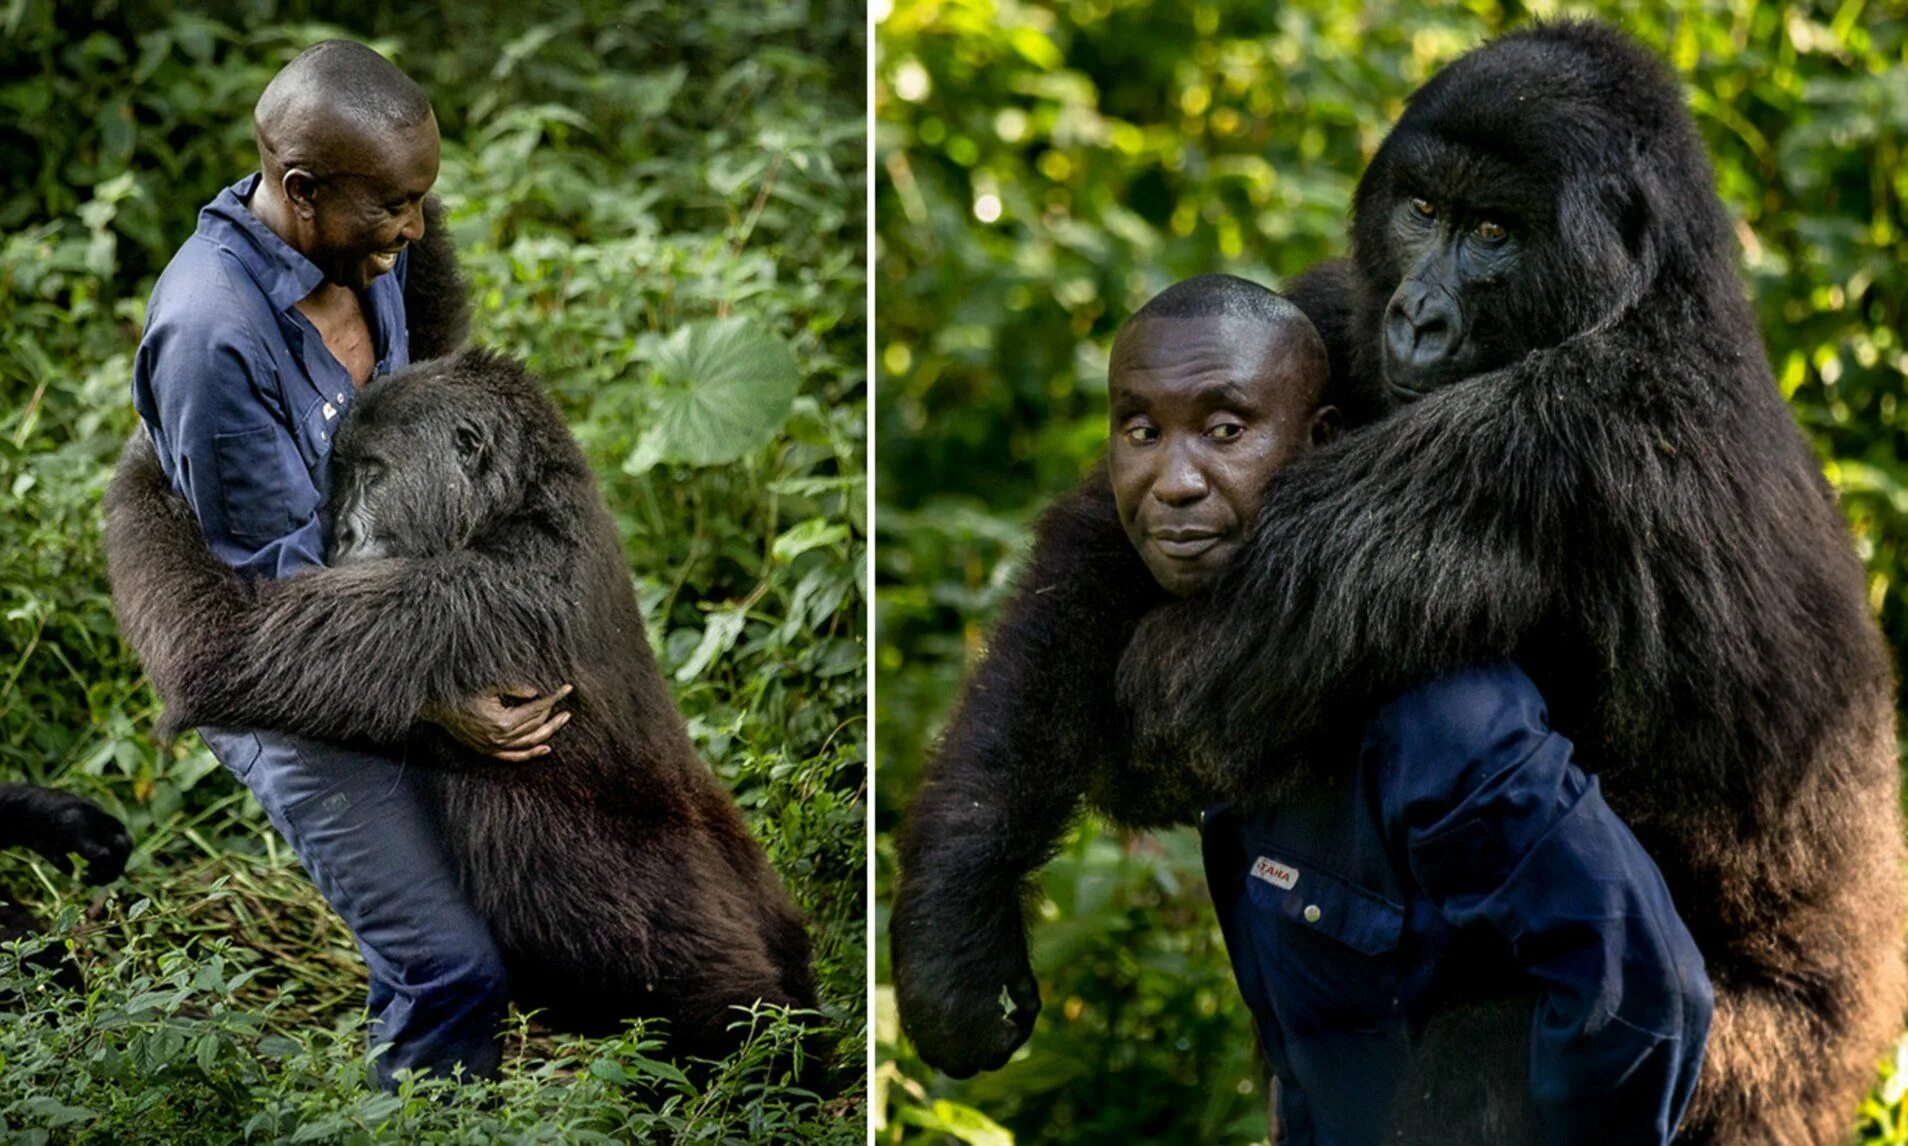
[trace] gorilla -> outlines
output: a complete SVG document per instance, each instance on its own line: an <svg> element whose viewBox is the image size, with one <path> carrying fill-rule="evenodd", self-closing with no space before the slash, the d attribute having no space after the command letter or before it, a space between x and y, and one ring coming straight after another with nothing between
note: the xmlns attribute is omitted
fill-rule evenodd
<svg viewBox="0 0 1908 1146"><path fill-rule="evenodd" d="M1352 259L1308 271L1288 292L1326 336L1335 374L1395 411L1289 464L1268 492L1249 550L1205 595L1162 605L1147 592L1098 474L1043 520L1032 557L908 812L893 927L901 1015L927 1060L959 1073L999 1066L1027 1034L1038 1006L1019 905L1026 881L1083 800L1138 826L1185 821L1205 802L1263 803L1304 778L1330 775L1330 735L1404 687L1469 665L1515 657L1550 698L1553 721L1660 867L1706 960L1717 1003L1704 1069L1678 1141L1698 1143L1839 1143L1901 1022L1908 986L1892 671L1834 495L1775 385L1738 272L1731 225L1674 77L1645 50L1603 25L1569 22L1528 27L1462 56L1415 93L1355 191ZM1505 1141L1481 1128L1517 1123L1531 1015L1527 999L1456 1000L1417 1038L1418 1108L1394 1112L1393 1130L1431 1142Z"/></svg>
<svg viewBox="0 0 1908 1146"><path fill-rule="evenodd" d="M70 858L77 856L85 862L84 877L92 885L108 884L122 875L133 844L124 824L88 799L55 790L20 784L0 784L0 848L24 847L45 857L70 874L74 871ZM41 929L41 921L27 907L5 900L6 892L0 889L0 942L15 940ZM58 968L57 979L74 988L81 986L76 967L47 950L35 961Z"/></svg>
<svg viewBox="0 0 1908 1146"><path fill-rule="evenodd" d="M426 768L441 806L444 837L465 888L503 951L514 998L564 1030L603 1034L631 1015L665 1017L676 1052L714 1058L738 1045L736 1008L758 1001L810 1009L817 997L805 926L729 795L696 754L650 650L616 530L579 448L539 383L512 360L475 348L408 368L365 389L334 442L332 489L325 509L332 566L273 581L245 581L210 552L187 505L173 493L144 434L128 443L107 496L107 545L117 618L166 705L161 734L205 724L269 727L335 741L401 745L406 761ZM573 686L570 721L546 755L530 763L497 764L415 718L426 706L490 691L509 682Z"/></svg>

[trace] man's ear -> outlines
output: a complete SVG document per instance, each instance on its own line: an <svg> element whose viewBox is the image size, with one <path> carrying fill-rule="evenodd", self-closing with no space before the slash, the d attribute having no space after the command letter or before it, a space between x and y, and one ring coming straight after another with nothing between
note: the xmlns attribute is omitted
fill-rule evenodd
<svg viewBox="0 0 1908 1146"><path fill-rule="evenodd" d="M1313 446L1321 446L1329 444L1338 437L1343 427L1342 416L1335 406L1327 405L1319 408L1314 414L1310 428L1310 441Z"/></svg>
<svg viewBox="0 0 1908 1146"><path fill-rule="evenodd" d="M286 170L280 183L285 199L300 218L309 221L314 217L318 180L308 169L293 167Z"/></svg>

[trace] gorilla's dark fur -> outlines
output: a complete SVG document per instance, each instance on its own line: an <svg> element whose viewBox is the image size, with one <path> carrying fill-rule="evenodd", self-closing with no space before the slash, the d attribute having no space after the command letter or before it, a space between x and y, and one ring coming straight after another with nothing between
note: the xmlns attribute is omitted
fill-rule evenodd
<svg viewBox="0 0 1908 1146"><path fill-rule="evenodd" d="M1904 999L1902 848L1891 671L1834 498L1775 386L1736 267L1735 239L1675 81L1656 60L1608 28L1568 22L1515 33L1452 64L1418 92L1357 189L1353 261L1312 271L1300 299L1352 380L1379 382L1386 308L1405 273L1390 227L1401 196L1484 201L1528 235L1525 263L1467 314L1486 360L1387 418L1290 464L1271 486L1250 551L1210 594L1133 616L1132 563L1092 561L1123 536L1114 517L1072 513L1042 541L989 657L976 671L906 827L895 929L902 1014L916 1037L964 1040L958 1067L995 1065L1013 1045L966 975L1014 984L1027 958L1021 921L994 905L984 931L943 907L948 885L1006 887L1039 862L1093 775L1112 791L1111 811L1140 819L1158 786L1198 786L1192 798L1260 802L1312 767L1327 733L1408 684L1474 663L1515 656L1545 690L1555 721L1661 868L1706 960L1718 1002L1702 1074L1679 1143L1835 1143L1848 1137L1859 1100L1901 1024ZM1398 1112L1393 1125L1434 1142L1500 1141L1479 1128L1520 1096L1517 1056L1527 1053L1528 1011L1504 1005L1454 1010L1424 1031L1415 1094L1431 1094L1427 1107ZM1120 646L1118 710L1101 692ZM1130 714L1130 738L1108 715Z"/></svg>
<svg viewBox="0 0 1908 1146"><path fill-rule="evenodd" d="M469 332L468 283L459 266L447 227L447 213L440 199L432 194L423 200L425 233L408 251L404 301L412 362L422 362L447 355L462 346Z"/></svg>
<svg viewBox="0 0 1908 1146"><path fill-rule="evenodd" d="M617 533L580 450L538 383L511 360L473 349L373 382L354 404L334 446L328 522L352 499L385 555L270 581L245 581L208 551L189 507L174 495L143 432L128 443L107 498L107 545L118 621L167 706L162 732L207 724L266 727L331 740L403 744L407 762L425 765L441 804L446 845L506 959L513 997L570 1030L601 1032L634 1015L667 1017L676 1051L715 1056L734 1047L737 1004L815 1005L815 988L804 924L726 792L696 754L650 650ZM497 763L416 720L420 710L522 682L547 688L575 684L551 754L527 763ZM441 264L424 282L451 282Z"/></svg>
<svg viewBox="0 0 1908 1146"><path fill-rule="evenodd" d="M0 784L0 849L22 847L38 853L70 873L72 856L77 855L84 863L85 881L99 886L117 879L123 872L133 844L123 824L90 800L63 792L22 784ZM25 906L13 902L7 890L0 887L0 942L16 939L41 929L41 920ZM70 986L79 987L78 970L49 950L40 961L60 969L59 978Z"/></svg>

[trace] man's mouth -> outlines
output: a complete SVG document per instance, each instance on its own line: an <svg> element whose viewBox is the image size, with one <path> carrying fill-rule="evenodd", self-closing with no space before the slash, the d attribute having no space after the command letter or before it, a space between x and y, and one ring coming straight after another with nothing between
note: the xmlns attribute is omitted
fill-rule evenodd
<svg viewBox="0 0 1908 1146"><path fill-rule="evenodd" d="M1220 531L1202 527L1170 527L1151 531L1150 535L1154 548L1165 556L1179 560L1189 560L1199 557L1220 543L1225 537Z"/></svg>
<svg viewBox="0 0 1908 1146"><path fill-rule="evenodd" d="M369 257L368 262L378 276L393 271L402 247L377 253Z"/></svg>

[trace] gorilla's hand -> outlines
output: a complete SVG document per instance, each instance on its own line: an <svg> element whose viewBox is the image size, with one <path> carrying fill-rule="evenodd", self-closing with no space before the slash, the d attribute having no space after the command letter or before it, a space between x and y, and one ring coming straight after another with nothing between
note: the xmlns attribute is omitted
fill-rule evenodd
<svg viewBox="0 0 1908 1146"><path fill-rule="evenodd" d="M895 926L897 1004L903 1027L924 1061L955 1079L963 1079L982 1071L998 1070L1029 1037L1042 1005L1031 968L1021 926L978 928L954 938L946 936L917 950L905 939L906 930L898 920Z"/></svg>
<svg viewBox="0 0 1908 1146"><path fill-rule="evenodd" d="M64 871L73 872L70 856L77 853L86 863L85 879L92 884L110 883L123 872L133 843L122 823L87 799L58 791L20 786L0 786L0 841L29 848L58 865Z"/></svg>

